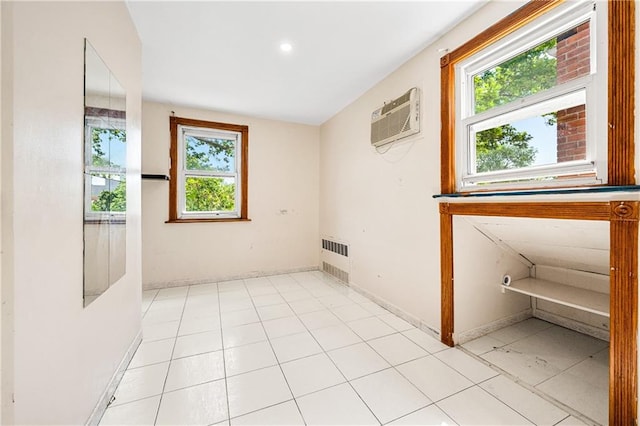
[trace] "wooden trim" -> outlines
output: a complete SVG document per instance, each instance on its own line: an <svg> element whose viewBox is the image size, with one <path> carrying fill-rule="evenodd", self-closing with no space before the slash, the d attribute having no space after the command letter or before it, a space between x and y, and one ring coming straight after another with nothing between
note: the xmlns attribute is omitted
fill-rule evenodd
<svg viewBox="0 0 640 426"><path fill-rule="evenodd" d="M456 191L456 182L455 175L456 173L455 160L455 91L454 70L452 65L444 66L441 70L441 193L452 193ZM449 63L449 54L441 59L441 63L443 62Z"/></svg>
<svg viewBox="0 0 640 426"><path fill-rule="evenodd" d="M638 202L568 203L460 203L441 205L440 212L441 234L442 342L453 346L452 335L454 330L453 279L453 240L452 215L473 215L610 221L611 286L611 327L609 401L609 423L617 425L635 425L637 418L637 379L638 241ZM614 0L608 2L608 180L606 184L616 186L635 185L635 1ZM533 0L441 59L441 185L442 193L455 193L455 64L530 22L562 2L562 0Z"/></svg>
<svg viewBox="0 0 640 426"><path fill-rule="evenodd" d="M186 118L171 116L170 121L174 122L178 125L207 128L212 129L233 131L240 132L244 130L248 131L248 126L228 123L217 122Z"/></svg>
<svg viewBox="0 0 640 426"><path fill-rule="evenodd" d="M563 0L537 0L531 1L485 30L453 51L449 53L448 67L472 55L522 27L563 2Z"/></svg>
<svg viewBox="0 0 640 426"><path fill-rule="evenodd" d="M635 1L608 1L608 172L607 185L635 185L635 120L634 116L635 104ZM455 193L455 64L479 51L505 36L520 28L561 3L564 0L539 0L530 2L448 54L441 58L441 193Z"/></svg>
<svg viewBox="0 0 640 426"><path fill-rule="evenodd" d="M638 361L637 357L638 329L638 223L640 215L640 201L614 201L610 202L598 202L554 203L550 202L530 203L440 203L441 262L441 341L453 347L454 317L454 280L453 235L452 219L454 215L496 216L529 218L610 221L610 310L611 314L610 337L609 394L609 424L622 425L635 425L637 414Z"/></svg>
<svg viewBox="0 0 640 426"><path fill-rule="evenodd" d="M610 236L610 309L611 313L610 334L609 391L609 425L635 425L637 416L637 349L638 271L638 202L611 202Z"/></svg>
<svg viewBox="0 0 640 426"><path fill-rule="evenodd" d="M570 203L564 202L514 202L512 203L452 203L448 204L448 208L449 214L456 215L491 216L497 216L531 218L593 220L601 221L610 219L610 209L609 202L574 202Z"/></svg>
<svg viewBox="0 0 640 426"><path fill-rule="evenodd" d="M178 220L178 200L177 182L178 166L178 154L177 127L179 123L177 117L171 116L170 119L170 160L169 183L169 221Z"/></svg>
<svg viewBox="0 0 640 426"><path fill-rule="evenodd" d="M608 52L609 56L608 71L608 185L630 185L635 184L635 121L634 117L635 101L635 1L608 1L609 29Z"/></svg>
<svg viewBox="0 0 640 426"><path fill-rule="evenodd" d="M249 152L248 148L249 140L248 126L243 126L241 133L242 140L241 151L241 205L240 214L242 219L248 219L248 170Z"/></svg>
<svg viewBox="0 0 640 426"><path fill-rule="evenodd" d="M453 222L452 215L447 211L448 204L440 204L440 222L441 244L440 250L441 262L441 341L448 346L454 346L453 334L454 328L454 295L453 266L454 259L453 254Z"/></svg>
<svg viewBox="0 0 640 426"><path fill-rule="evenodd" d="M561 3L564 0L539 0L530 2L490 27L458 48L442 57L440 61L441 69L441 193L456 193L455 137L455 64L520 28Z"/></svg>
<svg viewBox="0 0 640 426"><path fill-rule="evenodd" d="M169 205L169 219L164 223L184 223L217 222L248 221L248 161L249 151L248 147L249 139L249 128L245 125L241 125L200 120L171 116L170 119L170 130L171 138L170 142ZM182 219L178 217L178 171L179 167L178 160L178 133L177 129L178 125L197 127L216 130L225 130L237 132L241 134L241 144L240 151L241 155L240 176L240 195L241 201L239 218L202 218Z"/></svg>
<svg viewBox="0 0 640 426"><path fill-rule="evenodd" d="M164 223L192 223L215 222L250 222L252 219L244 218L194 218L190 219L182 219L168 220Z"/></svg>

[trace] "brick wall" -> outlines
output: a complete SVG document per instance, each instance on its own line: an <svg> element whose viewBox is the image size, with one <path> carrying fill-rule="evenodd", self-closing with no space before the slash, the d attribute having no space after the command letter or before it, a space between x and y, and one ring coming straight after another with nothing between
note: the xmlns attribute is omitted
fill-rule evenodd
<svg viewBox="0 0 640 426"><path fill-rule="evenodd" d="M582 76L588 75L590 70L590 56L589 23L587 22L568 32L559 36L557 43L557 83L560 84ZM585 107L582 105L557 112L557 162L561 162L586 159L586 125Z"/></svg>

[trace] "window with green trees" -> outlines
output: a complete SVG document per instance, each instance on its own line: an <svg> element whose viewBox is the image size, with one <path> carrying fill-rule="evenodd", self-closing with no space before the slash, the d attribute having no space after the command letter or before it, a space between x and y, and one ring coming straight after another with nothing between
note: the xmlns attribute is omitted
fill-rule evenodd
<svg viewBox="0 0 640 426"><path fill-rule="evenodd" d="M247 172L248 130L247 126L171 117L171 133L172 137L171 156L171 190L170 221L191 220L230 220L247 218Z"/></svg>
<svg viewBox="0 0 640 426"><path fill-rule="evenodd" d="M86 124L85 171L86 181L85 214L88 219L100 219L103 214L108 214L116 216L122 216L123 221L126 210L126 134L124 128L124 119L117 119L105 117L86 117Z"/></svg>
<svg viewBox="0 0 640 426"><path fill-rule="evenodd" d="M558 8L555 19L546 19L546 25L535 22L465 60L457 66L458 84L457 159L460 187L470 189L483 185L520 186L534 183L549 184L566 183L568 179L583 182L597 182L595 136L589 133L588 117L593 117L596 106L595 32L591 23L595 14L593 4L585 2Z"/></svg>

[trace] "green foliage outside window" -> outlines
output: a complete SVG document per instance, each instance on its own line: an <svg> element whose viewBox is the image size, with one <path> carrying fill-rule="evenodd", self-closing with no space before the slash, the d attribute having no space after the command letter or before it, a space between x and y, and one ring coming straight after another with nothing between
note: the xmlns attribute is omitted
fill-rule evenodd
<svg viewBox="0 0 640 426"><path fill-rule="evenodd" d="M233 170L232 166L235 166L233 162L235 155L235 140L212 138L201 138L191 135L185 136L186 154L186 165L188 170L212 170L228 172Z"/></svg>
<svg viewBox="0 0 640 426"><path fill-rule="evenodd" d="M112 191L102 191L96 200L92 200L91 207L92 211L101 212L126 212L126 183L123 179Z"/></svg>
<svg viewBox="0 0 640 426"><path fill-rule="evenodd" d="M121 143L126 143L126 134L124 130L93 127L92 129L92 165L98 167L119 167L110 161L109 157L103 148L103 144L106 138L109 142L114 139Z"/></svg>
<svg viewBox="0 0 640 426"><path fill-rule="evenodd" d="M186 212L202 212L231 211L235 210L235 182L228 182L225 178L215 177L186 177L185 182ZM185 138L186 154L186 166L188 170L212 170L226 172L232 171L235 167L235 141L223 139L200 138L189 135Z"/></svg>
<svg viewBox="0 0 640 426"><path fill-rule="evenodd" d="M109 173L93 173L92 176L103 178L107 184L115 182L114 176L118 176L120 181L113 190L100 192L97 198L91 200L91 210L95 212L126 212L126 183L124 179L124 175L116 175ZM93 127L91 132L92 154L92 166L106 168L120 168L120 166L110 161L108 153L104 149L104 143L110 143L114 140L119 143L126 143L126 135L125 130Z"/></svg>
<svg viewBox="0 0 640 426"><path fill-rule="evenodd" d="M474 77L475 112L480 113L520 98L534 94L556 86L556 76L557 60L550 53L556 46L556 39L554 38ZM483 172L525 167L534 163L537 152L536 148L530 145L531 135L525 131L519 131L509 124L476 133L476 172ZM547 125L555 125L555 113L544 115Z"/></svg>
<svg viewBox="0 0 640 426"><path fill-rule="evenodd" d="M222 178L200 178L188 177L185 182L186 204L186 210L190 212L234 211L235 206L235 184L231 183L225 183Z"/></svg>

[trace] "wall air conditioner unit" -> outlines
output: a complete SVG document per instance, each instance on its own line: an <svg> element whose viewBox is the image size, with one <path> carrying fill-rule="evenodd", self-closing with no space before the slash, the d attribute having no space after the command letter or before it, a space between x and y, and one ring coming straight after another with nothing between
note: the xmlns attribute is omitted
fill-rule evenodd
<svg viewBox="0 0 640 426"><path fill-rule="evenodd" d="M371 132L371 144L376 147L380 146L417 133L420 131L419 89L414 87L401 96L394 100L388 102L383 106L372 113Z"/></svg>

